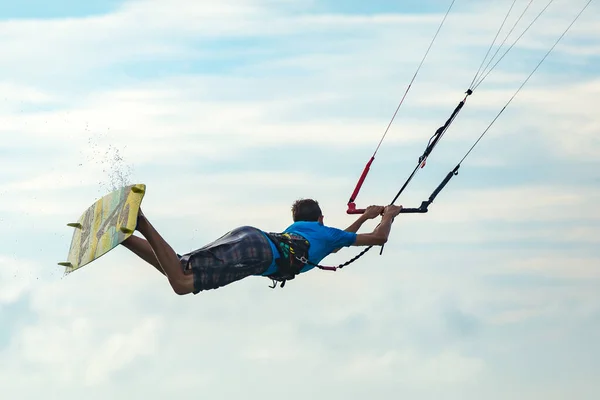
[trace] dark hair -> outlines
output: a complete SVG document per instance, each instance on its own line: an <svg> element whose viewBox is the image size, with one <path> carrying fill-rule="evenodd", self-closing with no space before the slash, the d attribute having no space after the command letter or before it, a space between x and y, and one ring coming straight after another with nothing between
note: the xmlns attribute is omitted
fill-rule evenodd
<svg viewBox="0 0 600 400"><path fill-rule="evenodd" d="M292 206L292 214L294 222L301 221L317 221L322 216L322 212L317 201L310 199L300 199L296 200Z"/></svg>

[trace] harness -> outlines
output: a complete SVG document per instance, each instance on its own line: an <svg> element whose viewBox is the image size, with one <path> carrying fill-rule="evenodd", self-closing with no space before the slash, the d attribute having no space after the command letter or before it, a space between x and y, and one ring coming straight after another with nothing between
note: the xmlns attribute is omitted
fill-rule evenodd
<svg viewBox="0 0 600 400"><path fill-rule="evenodd" d="M264 232L269 239L274 243L280 256L275 262L278 268L277 272L267 275L274 283L268 287L275 288L277 285L277 280L281 282L280 287L283 288L286 281L294 279L301 271L305 265L310 265L319 269L329 271L336 271L356 261L369 250L372 246L368 247L356 256L349 260L336 266L327 266L314 263L308 259L308 255L310 246L310 242L303 237L293 233L282 233Z"/></svg>
<svg viewBox="0 0 600 400"><path fill-rule="evenodd" d="M276 288L277 280L281 282L280 287L284 287L286 281L294 279L300 272L308 262L308 255L310 244L308 240L301 236L293 233L280 233L266 232L267 237L274 243L280 256L275 262L277 266L277 272L267 275L273 282L272 288Z"/></svg>

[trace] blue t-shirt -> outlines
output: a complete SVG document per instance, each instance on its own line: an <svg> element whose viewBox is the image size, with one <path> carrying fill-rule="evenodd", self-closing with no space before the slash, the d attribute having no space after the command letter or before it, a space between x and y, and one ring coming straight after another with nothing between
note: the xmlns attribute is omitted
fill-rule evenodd
<svg viewBox="0 0 600 400"><path fill-rule="evenodd" d="M305 238L310 242L309 255L308 257L310 262L317 264L324 258L338 248L351 246L355 242L357 234L353 232L349 232L336 228L328 227L318 222L299 221L292 224L283 232L288 233L295 233ZM269 275L277 270L275 259L280 257L277 249L273 243L269 240L274 256L274 261L263 275ZM315 267L307 264L300 272L307 272Z"/></svg>

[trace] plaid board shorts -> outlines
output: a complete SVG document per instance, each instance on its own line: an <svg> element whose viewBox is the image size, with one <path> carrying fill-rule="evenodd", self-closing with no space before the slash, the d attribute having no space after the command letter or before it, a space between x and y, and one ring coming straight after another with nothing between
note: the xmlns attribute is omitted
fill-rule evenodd
<svg viewBox="0 0 600 400"><path fill-rule="evenodd" d="M184 271L192 270L194 277L194 294L207 290L219 288L249 276L263 274L271 264L273 260L273 254L269 240L259 229L249 226L241 226L227 233L218 239L192 252L180 256L180 261Z"/></svg>

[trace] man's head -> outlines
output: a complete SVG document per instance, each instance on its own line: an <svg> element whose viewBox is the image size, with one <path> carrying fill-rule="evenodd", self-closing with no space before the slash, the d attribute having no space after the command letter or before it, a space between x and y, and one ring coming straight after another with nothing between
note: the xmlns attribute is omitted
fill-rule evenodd
<svg viewBox="0 0 600 400"><path fill-rule="evenodd" d="M292 206L292 214L294 222L303 221L316 221L323 223L323 217L322 212L317 201L310 199L301 199L294 202Z"/></svg>

